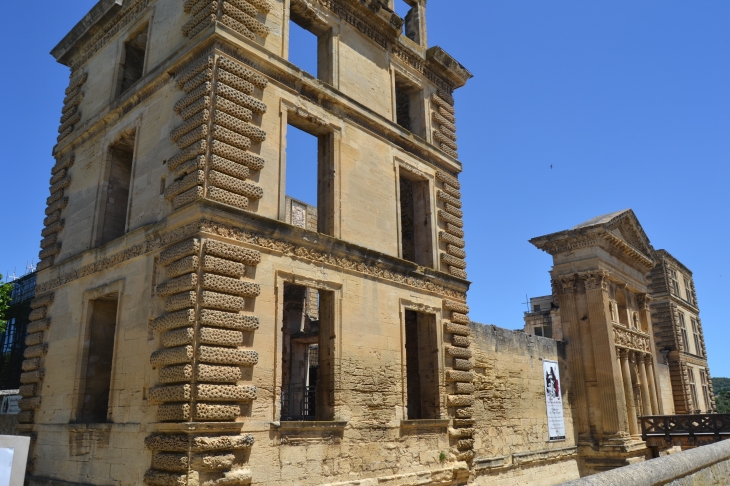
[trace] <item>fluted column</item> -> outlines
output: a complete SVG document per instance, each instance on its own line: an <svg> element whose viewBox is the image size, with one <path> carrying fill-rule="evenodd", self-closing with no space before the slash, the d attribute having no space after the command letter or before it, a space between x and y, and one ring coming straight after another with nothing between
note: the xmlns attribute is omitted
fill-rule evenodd
<svg viewBox="0 0 730 486"><path fill-rule="evenodd" d="M641 293L638 297L638 302L641 313L646 326L646 331L649 335L649 350L653 350L647 361L647 373L649 382L653 413L659 415L664 414L664 409L662 401L661 386L656 376L657 358L657 351L651 315L651 303L652 299L650 295Z"/></svg>
<svg viewBox="0 0 730 486"><path fill-rule="evenodd" d="M637 417L633 395L633 386L631 376L631 371L629 361L629 354L627 350L621 349L618 352L621 364L623 387L626 400L628 417L629 433L633 436L638 435Z"/></svg>
<svg viewBox="0 0 730 486"><path fill-rule="evenodd" d="M596 370L602 422L603 440L625 439L629 432L628 417L624 389L622 385L622 373L618 363L614 341L613 325L608 316L608 272L601 270L583 274L585 282L590 324L592 331L595 364Z"/></svg>
<svg viewBox="0 0 730 486"><path fill-rule="evenodd" d="M576 275L571 275L553 278L553 284L554 290L557 295L561 314L561 319L563 330L563 339L567 344L567 354L569 366L570 387L569 395L575 398L574 410L577 421L576 431L578 435L578 442L590 440L590 426L588 416L588 410L585 385L585 372L582 357L581 338L575 300L575 293Z"/></svg>
<svg viewBox="0 0 730 486"><path fill-rule="evenodd" d="M654 368L653 363L654 359L651 354L647 354L645 357L646 374L648 379L648 383L650 399L651 403L651 414L656 415L660 414L658 404L658 399L654 374Z"/></svg>
<svg viewBox="0 0 730 486"><path fill-rule="evenodd" d="M650 355L637 353L637 362L639 371L642 400L642 415L652 415L651 406L650 390L649 388L647 375L645 361L646 357Z"/></svg>

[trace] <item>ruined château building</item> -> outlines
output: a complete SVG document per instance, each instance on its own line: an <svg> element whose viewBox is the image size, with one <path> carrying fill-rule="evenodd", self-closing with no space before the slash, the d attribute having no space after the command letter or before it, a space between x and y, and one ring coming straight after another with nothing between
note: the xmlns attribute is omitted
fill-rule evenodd
<svg viewBox="0 0 730 486"><path fill-rule="evenodd" d="M612 219L536 241L556 257L554 275L566 343L470 322L461 201L453 92L472 75L444 51L427 43L426 0L406 0L411 10L404 19L394 13L393 0L100 0L51 53L71 70L58 136L25 355L19 433L32 436L28 478L29 485L172 485L555 484L601 468L614 467L648 454L636 437L636 415L662 410L668 377L656 357L645 274L653 264L650 247L632 213L618 218L623 236L615 236ZM287 194L287 140L293 126L317 138L318 151L311 156L317 183L317 206L305 204ZM317 37L317 77L311 76L287 60L292 22ZM564 430L551 437L546 410L546 379L557 403L564 396ZM597 257L578 263L569 240L577 236L581 253L595 252ZM543 363L555 363L547 375Z"/></svg>

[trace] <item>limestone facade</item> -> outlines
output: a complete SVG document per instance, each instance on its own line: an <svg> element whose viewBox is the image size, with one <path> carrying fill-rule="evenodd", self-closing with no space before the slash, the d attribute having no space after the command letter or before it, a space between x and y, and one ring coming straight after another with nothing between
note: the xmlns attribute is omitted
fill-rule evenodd
<svg viewBox="0 0 730 486"><path fill-rule="evenodd" d="M657 264L648 275L650 291L653 298L651 305L652 318L654 325L656 344L669 368L671 377L673 396L673 403L676 413L688 413L711 412L715 410L714 396L697 298L692 272L666 250L657 250L656 255Z"/></svg>
<svg viewBox="0 0 730 486"><path fill-rule="evenodd" d="M490 458L516 452L498 473L507 484L519 481L521 463L554 471L575 462L570 440L558 447L546 443L544 405L512 423L509 432L521 436L515 448L475 419L477 413L489 420L490 392L476 397L475 376L518 374L537 365L534 355L501 371L485 356L475 363L468 317L466 267L453 92L472 76L442 49L427 44L424 0L413 0L406 20L394 14L392 2L377 0L101 0L51 53L71 70L52 175L38 278L25 359L19 432L33 437L29 484L210 485L359 484L363 481L394 484L463 484L477 479L476 456ZM286 127L294 126L318 138L316 207L300 207L286 193ZM318 77L314 78L287 61L290 21L318 36ZM536 407L544 387L538 379L515 388L530 392ZM503 403L521 401L521 392L503 398Z"/></svg>

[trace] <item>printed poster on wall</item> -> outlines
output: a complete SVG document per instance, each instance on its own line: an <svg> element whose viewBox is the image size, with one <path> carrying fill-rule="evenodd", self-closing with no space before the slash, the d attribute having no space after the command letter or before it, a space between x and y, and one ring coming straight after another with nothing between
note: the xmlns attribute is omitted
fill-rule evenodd
<svg viewBox="0 0 730 486"><path fill-rule="evenodd" d="M554 361L543 360L543 366L545 390L548 424L549 440L563 440L566 438L563 411L563 405L561 393L561 388L562 384L559 373L558 363Z"/></svg>

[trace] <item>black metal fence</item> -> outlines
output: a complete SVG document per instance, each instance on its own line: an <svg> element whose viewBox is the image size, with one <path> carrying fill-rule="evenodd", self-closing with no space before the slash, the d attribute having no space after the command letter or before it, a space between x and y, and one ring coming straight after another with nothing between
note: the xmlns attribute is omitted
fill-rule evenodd
<svg viewBox="0 0 730 486"><path fill-rule="evenodd" d="M281 420L285 421L304 420L316 420L316 386L292 385L282 388L281 409Z"/></svg>
<svg viewBox="0 0 730 486"><path fill-rule="evenodd" d="M5 331L0 334L0 390L17 389L20 385L20 377L22 370L23 355L25 348L25 338L31 310L30 303L35 294L36 280L36 273L31 273L12 282L11 300L10 305L5 314L7 325Z"/></svg>

